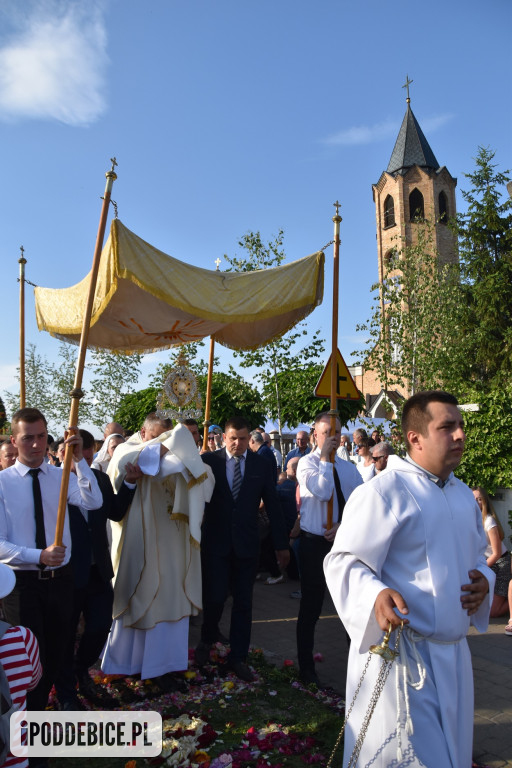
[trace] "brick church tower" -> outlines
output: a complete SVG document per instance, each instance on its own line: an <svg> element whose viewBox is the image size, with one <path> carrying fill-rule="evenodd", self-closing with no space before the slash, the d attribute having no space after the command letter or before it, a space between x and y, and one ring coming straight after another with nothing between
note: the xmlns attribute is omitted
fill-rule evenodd
<svg viewBox="0 0 512 768"><path fill-rule="evenodd" d="M457 183L445 166L440 166L410 106L409 85L412 81L407 78L407 108L387 169L382 173L378 182L372 186L376 212L378 269L379 283L384 279L386 258L393 249L415 244L418 224L415 219L426 219L433 223L435 235L435 244L441 264L457 262L456 238L447 225L448 219L456 214L455 188ZM365 371L363 365L351 368L356 384L366 397L366 404L374 416L384 416L382 409L378 414L379 403L385 396L392 401L396 393L384 393L376 372ZM403 391L396 394L406 396L407 392Z"/></svg>

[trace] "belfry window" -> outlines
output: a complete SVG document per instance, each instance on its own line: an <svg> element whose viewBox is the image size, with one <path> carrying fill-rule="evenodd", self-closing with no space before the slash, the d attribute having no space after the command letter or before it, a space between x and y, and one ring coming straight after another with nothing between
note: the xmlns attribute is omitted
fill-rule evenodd
<svg viewBox="0 0 512 768"><path fill-rule="evenodd" d="M439 201L439 222L446 224L448 221L449 214L448 207L448 202L446 194L443 190L439 194L438 203Z"/></svg>
<svg viewBox="0 0 512 768"><path fill-rule="evenodd" d="M414 221L420 219L424 219L424 199L422 194L416 187L409 196L409 205L410 221Z"/></svg>
<svg viewBox="0 0 512 768"><path fill-rule="evenodd" d="M389 227L395 225L395 220L394 201L392 196L388 195L385 199L384 204L384 226Z"/></svg>

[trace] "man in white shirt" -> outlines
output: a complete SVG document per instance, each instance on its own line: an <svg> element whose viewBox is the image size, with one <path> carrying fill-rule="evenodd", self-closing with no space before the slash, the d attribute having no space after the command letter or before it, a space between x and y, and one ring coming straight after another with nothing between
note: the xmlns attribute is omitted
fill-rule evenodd
<svg viewBox="0 0 512 768"><path fill-rule="evenodd" d="M442 391L417 392L403 405L402 428L408 454L405 460L390 455L386 470L354 492L346 507L343 521L325 565L327 582L339 614L352 639L347 674L347 702L357 695L345 733L343 766L354 763L351 757L377 683L382 661L378 655L368 659L369 645L379 643L383 631L404 624L400 639L400 655L383 686L356 763L366 765L457 768L471 765L473 717L473 677L466 637L471 623L480 631L486 631L495 575L486 565L481 513L469 488L452 474L462 458L465 437L462 416L454 396ZM393 633L390 644L393 648L397 636Z"/></svg>
<svg viewBox="0 0 512 768"><path fill-rule="evenodd" d="M297 639L298 659L301 679L306 683L320 685L315 669L313 654L315 628L321 612L326 585L323 569L323 560L330 550L343 513L343 507L353 490L362 483L362 478L354 465L335 456L335 465L330 462L330 455L338 448L341 432L340 421L336 420L336 434L331 436L330 417L326 412L316 416L314 431L316 447L314 451L301 458L298 464L297 475L300 491L300 531L298 556L300 567L301 589L302 595L297 623ZM333 525L327 530L327 515L328 501L333 497ZM335 488L339 479L339 489Z"/></svg>
<svg viewBox="0 0 512 768"><path fill-rule="evenodd" d="M47 442L47 425L44 415L36 408L24 408L15 413L11 420L12 430L11 442L19 449L16 464L0 473L0 561L9 565L16 571L16 585L13 591L3 602L6 618L12 625L24 625L31 629L38 640L43 668L43 677L35 689L28 694L28 707L32 710L44 710L62 658L62 651L71 617L73 582L70 564L71 544L68 517L65 518L62 547L52 543L55 535L62 471L45 461ZM82 439L78 433L67 438L65 443L72 445L76 471L69 479L67 501L92 511L102 505L102 496L94 475L82 455Z"/></svg>

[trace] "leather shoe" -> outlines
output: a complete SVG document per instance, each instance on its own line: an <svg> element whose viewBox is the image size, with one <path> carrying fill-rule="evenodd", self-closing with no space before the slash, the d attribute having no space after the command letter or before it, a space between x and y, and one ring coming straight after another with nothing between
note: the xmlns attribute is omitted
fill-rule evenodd
<svg viewBox="0 0 512 768"><path fill-rule="evenodd" d="M95 685L89 674L78 676L78 691L81 696L92 703L101 705L105 707L109 707L113 708L117 706L117 702L115 699Z"/></svg>
<svg viewBox="0 0 512 768"><path fill-rule="evenodd" d="M185 680L179 678L172 673L166 673L166 674L153 678L153 682L155 683L162 693L167 693L179 691L180 692L188 692L188 687Z"/></svg>
<svg viewBox="0 0 512 768"><path fill-rule="evenodd" d="M238 678L246 682L253 682L255 678L248 665L243 662L234 660L228 660L227 666L229 670L233 672Z"/></svg>
<svg viewBox="0 0 512 768"><path fill-rule="evenodd" d="M194 654L196 663L198 667L202 667L210 661L210 651L211 645L205 642L201 641L196 648Z"/></svg>
<svg viewBox="0 0 512 768"><path fill-rule="evenodd" d="M61 702L60 703L60 711L85 711L85 707L83 705L79 700L77 696L73 698L67 699Z"/></svg>
<svg viewBox="0 0 512 768"><path fill-rule="evenodd" d="M313 670L303 670L305 671L300 671L299 676L300 680L306 685L316 685L319 689L323 687L315 671Z"/></svg>

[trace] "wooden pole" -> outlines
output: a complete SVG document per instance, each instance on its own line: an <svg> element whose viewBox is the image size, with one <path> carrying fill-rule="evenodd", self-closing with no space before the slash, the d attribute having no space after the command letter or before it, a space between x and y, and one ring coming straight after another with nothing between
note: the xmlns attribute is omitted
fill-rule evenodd
<svg viewBox="0 0 512 768"><path fill-rule="evenodd" d="M203 450L207 450L208 446L208 437L210 424L211 394L212 380L214 361L214 352L215 344L214 337L211 335L210 340L209 361L208 365L207 384L205 408L203 443ZM216 266L216 271L219 271L219 266L221 261L218 257L215 262Z"/></svg>
<svg viewBox="0 0 512 768"><path fill-rule="evenodd" d="M339 251L340 241L339 232L342 219L339 213L339 209L340 205L338 201L333 205L336 209L336 214L332 218L334 225L333 281L332 327L331 362L330 411L329 410L330 422L330 436L336 435L336 422L339 417L337 409L337 363L336 365L338 342L338 316L339 294ZM334 494L328 502L327 521L327 529L332 528L333 520L333 503ZM329 459L333 465L333 471L335 471L334 466L336 451L333 450Z"/></svg>
<svg viewBox="0 0 512 768"><path fill-rule="evenodd" d="M20 246L21 255L18 261L20 268L20 275L19 279L20 285L19 314L19 341L20 345L19 352L20 380L20 409L26 407L26 392L25 369L25 268L26 260L24 257L24 247Z"/></svg>
<svg viewBox="0 0 512 768"><path fill-rule="evenodd" d="M208 369L205 409L203 444L203 450L208 450L208 437L210 424L211 390L214 359L214 352L215 342L213 336L210 339L210 345Z"/></svg>
<svg viewBox="0 0 512 768"><path fill-rule="evenodd" d="M116 159L112 158L112 169L106 173L106 184L91 271L89 289L85 310L82 328L73 389L70 394L71 402L68 431L71 435L77 432L79 403L84 394L81 388L88 340L89 331L101 255L113 183L117 178L114 168L117 164ZM73 454L72 446L67 446L63 466L57 520L54 544L62 547L62 540L67 502L69 479Z"/></svg>

